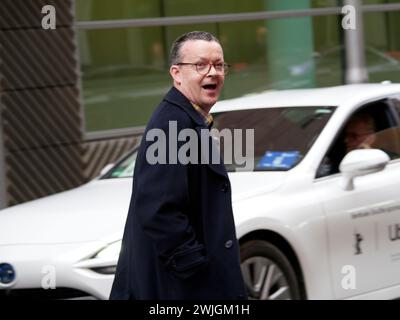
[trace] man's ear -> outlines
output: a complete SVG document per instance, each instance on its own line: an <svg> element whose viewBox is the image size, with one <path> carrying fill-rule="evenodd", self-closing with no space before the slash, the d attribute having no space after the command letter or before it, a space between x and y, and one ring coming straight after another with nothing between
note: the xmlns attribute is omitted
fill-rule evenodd
<svg viewBox="0 0 400 320"><path fill-rule="evenodd" d="M181 80L181 75L179 67L180 66L174 65L173 64L170 68L170 74L176 84L180 85L182 81Z"/></svg>

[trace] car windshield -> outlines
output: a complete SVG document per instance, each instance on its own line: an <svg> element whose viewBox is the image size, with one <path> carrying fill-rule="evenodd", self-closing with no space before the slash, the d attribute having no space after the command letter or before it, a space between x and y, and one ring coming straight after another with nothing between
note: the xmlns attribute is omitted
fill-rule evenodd
<svg viewBox="0 0 400 320"><path fill-rule="evenodd" d="M122 178L128 178L133 176L134 167L137 154L137 151L135 150L128 155L119 162L109 171L100 179Z"/></svg>
<svg viewBox="0 0 400 320"><path fill-rule="evenodd" d="M246 162L252 162L252 166L247 166L249 163L237 163L234 155L237 141L229 147L228 156L230 151L233 154L228 158L234 160L229 163L225 160L226 156L224 148L227 148L223 138L220 141L220 151L223 158L227 171L285 171L290 169L297 165L305 156L325 126L335 109L335 107L322 106L320 107L285 107L265 108L224 112L213 114L214 118L214 127L220 131L224 129L233 130L242 129L244 131L247 129L254 129L254 157L249 158L246 154L246 146L247 138L242 140L243 144L240 151L246 158ZM246 136L243 132L242 136Z"/></svg>
<svg viewBox="0 0 400 320"><path fill-rule="evenodd" d="M330 118L335 108L333 107L281 107L277 108L271 108L231 111L213 114L214 120L214 128L220 132L225 129L232 131L242 129L243 133L247 129L254 129L254 157L245 160L253 162L251 170L258 171L276 171L289 170L299 163L304 157ZM132 177L137 153L136 149L115 165L114 167L100 179L121 178ZM224 161L227 171L235 171L239 170L244 171L243 163L237 164L233 153L231 157L233 161L227 162L225 157ZM225 154L226 142L224 138L220 138L220 150L222 158ZM242 149L244 153L246 149L246 142L244 139ZM235 152L231 145L230 150Z"/></svg>

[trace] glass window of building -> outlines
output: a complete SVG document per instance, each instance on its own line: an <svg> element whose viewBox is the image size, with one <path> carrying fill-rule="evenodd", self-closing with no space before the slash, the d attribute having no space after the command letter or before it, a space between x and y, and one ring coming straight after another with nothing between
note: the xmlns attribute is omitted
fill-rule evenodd
<svg viewBox="0 0 400 320"><path fill-rule="evenodd" d="M226 99L264 90L333 86L344 84L344 51L342 39L341 17L337 15L312 16L262 20L208 23L185 25L141 27L122 27L118 29L79 30L78 34L86 128L87 132L144 126L155 108L172 84L168 71L168 55L171 44L180 35L191 30L203 30L211 32L220 39L224 49L225 59L231 66L221 98ZM221 0L217 1L173 0L117 0L112 2L105 0L76 1L77 21L114 20L239 13L285 10L305 10L340 6L341 0L267 0L241 1ZM399 42L395 35L399 12L364 14L366 20L367 63L371 79L379 81L387 78L386 72L379 69L381 64L396 62ZM377 0L368 3L383 3Z"/></svg>

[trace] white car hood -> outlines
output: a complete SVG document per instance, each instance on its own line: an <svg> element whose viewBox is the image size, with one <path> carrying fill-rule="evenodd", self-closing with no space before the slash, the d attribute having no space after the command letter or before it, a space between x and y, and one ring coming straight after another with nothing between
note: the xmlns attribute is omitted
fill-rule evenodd
<svg viewBox="0 0 400 320"><path fill-rule="evenodd" d="M287 172L279 171L275 172L267 171L260 171L256 172L235 172L229 173L229 177L231 182L232 190L232 201L235 202L243 200L255 196L267 193L274 191L281 186L287 176Z"/></svg>
<svg viewBox="0 0 400 320"><path fill-rule="evenodd" d="M97 180L75 189L50 196L6 209L0 211L0 245L35 244L54 244L96 241L108 238L112 235L122 235L130 202L132 179L128 178ZM256 195L273 191L281 185L286 174L282 172L235 172L229 174L232 190L232 196L233 202L242 200Z"/></svg>
<svg viewBox="0 0 400 320"><path fill-rule="evenodd" d="M67 243L95 241L119 232L122 234L130 201L132 179L123 178L121 179L111 179L94 181L75 189L5 209L0 211L0 245L31 244L44 244Z"/></svg>

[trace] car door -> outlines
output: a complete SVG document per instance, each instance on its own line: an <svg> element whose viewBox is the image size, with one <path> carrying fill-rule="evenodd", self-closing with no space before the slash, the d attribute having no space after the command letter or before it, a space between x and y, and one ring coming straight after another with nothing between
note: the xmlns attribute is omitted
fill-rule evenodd
<svg viewBox="0 0 400 320"><path fill-rule="evenodd" d="M385 149L377 142L384 143L386 148L391 148L390 153L392 159L383 171L355 178L354 183L354 190L345 190L343 186L343 177L341 173L332 174L324 177L317 178L314 183L315 190L322 201L326 216L326 227L329 246L330 267L333 291L337 298L346 298L361 294L370 293L378 289L389 288L400 284L400 161L396 152L400 153L395 147L400 145L400 128L392 121L397 121L393 114L389 127L377 132L377 141L373 148ZM376 107L382 108L382 104L377 104ZM379 136L383 132L383 137Z"/></svg>

